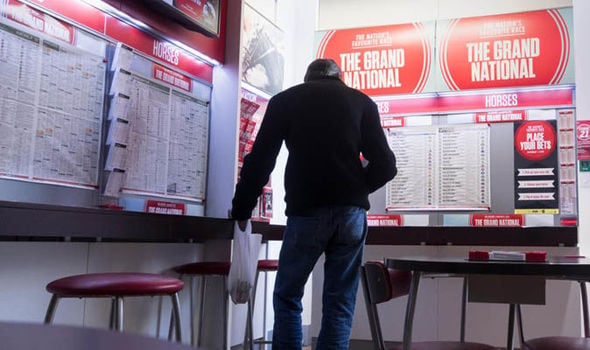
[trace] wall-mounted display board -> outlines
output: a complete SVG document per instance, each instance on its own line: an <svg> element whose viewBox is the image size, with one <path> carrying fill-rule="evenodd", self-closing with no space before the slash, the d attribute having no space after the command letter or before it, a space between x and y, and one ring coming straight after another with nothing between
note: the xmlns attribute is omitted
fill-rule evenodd
<svg viewBox="0 0 590 350"><path fill-rule="evenodd" d="M6 178L96 189L98 185L100 145L106 70L106 43L102 40L87 34L66 23L21 4L10 2L4 13L6 17L0 18L0 102L2 106L0 110L0 176Z"/></svg>
<svg viewBox="0 0 590 350"><path fill-rule="evenodd" d="M178 46L130 25L83 2L64 3L59 1L47 0L40 6L37 1L7 0L0 5L0 75L0 102L3 106L0 119L0 148L0 199L5 200L88 207L106 204L113 207L176 214L199 215L204 207L208 148L209 102L211 93L212 67ZM127 206L123 201L130 198L141 198L141 208Z"/></svg>
<svg viewBox="0 0 590 350"><path fill-rule="evenodd" d="M201 201L205 200L208 139L208 129L210 88L178 72L165 67L134 52L129 47L119 44L115 50L112 69L113 77L110 89L111 101L108 117L110 121L107 140L108 150L105 169L110 171L105 194L112 196L119 196L119 192Z"/></svg>
<svg viewBox="0 0 590 350"><path fill-rule="evenodd" d="M572 7L547 10L361 28L330 30L316 33L316 57L334 59L341 67L345 84L369 94L377 104L390 145L397 157L399 171L396 178L371 196L371 224L377 226L459 226L490 227L575 226L577 221L577 195L576 191L574 83Z"/></svg>
<svg viewBox="0 0 590 350"><path fill-rule="evenodd" d="M494 215L524 215L520 221L505 220L501 222L529 226L575 225L577 214L576 171L575 167L574 92L572 87L538 88L526 89L460 92L429 95L379 97L375 98L380 110L388 113L382 115L382 123L398 161L399 175L386 186L385 194L373 196L372 211L377 215L400 212L419 212L439 213L430 216L426 213L417 222L423 225L440 224L437 219L447 220L446 225L465 225L495 221L488 218L483 221L468 219L467 214L459 214L454 218L449 212L484 211ZM404 223L413 222L407 217L401 217Z"/></svg>

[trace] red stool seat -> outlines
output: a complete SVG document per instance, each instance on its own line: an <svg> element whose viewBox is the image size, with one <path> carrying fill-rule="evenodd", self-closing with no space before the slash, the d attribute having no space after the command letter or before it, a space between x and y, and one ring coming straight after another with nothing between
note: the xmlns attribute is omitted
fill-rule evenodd
<svg viewBox="0 0 590 350"><path fill-rule="evenodd" d="M278 260L260 260L258 261L258 265L257 267L258 271L277 271L278 269Z"/></svg>
<svg viewBox="0 0 590 350"><path fill-rule="evenodd" d="M172 303L172 316L170 330L175 329L177 342L181 342L181 331L178 292L184 288L184 282L179 279L158 274L146 273L114 272L106 273L92 273L68 276L52 281L46 285L46 289L52 296L46 312L44 323L48 324L52 322L59 300L63 298L111 298L110 328L123 331L123 299L127 297L148 296L170 296ZM171 331L168 339L173 337Z"/></svg>
<svg viewBox="0 0 590 350"><path fill-rule="evenodd" d="M46 286L46 290L52 294L56 294L62 297L117 296L136 296L149 295L172 294L181 290L185 284L179 279L156 274L144 273L122 273L97 273L77 275L65 277L51 282Z"/></svg>
<svg viewBox="0 0 590 350"><path fill-rule="evenodd" d="M499 349L490 345L468 342L456 342L450 341L446 342L442 341L427 341L425 342L412 342L411 347L412 350L496 350ZM397 346L390 350L402 350L402 345Z"/></svg>
<svg viewBox="0 0 590 350"><path fill-rule="evenodd" d="M523 344L520 349L527 350L586 350L590 349L590 338L579 337L557 336L548 336L550 337L545 337L528 340Z"/></svg>
<svg viewBox="0 0 590 350"><path fill-rule="evenodd" d="M201 342L202 326L204 318L204 308L206 292L205 284L206 286L207 277L214 276L221 276L224 278L223 283L223 290L227 292L227 279L231 266L231 262L227 261L207 261L203 262L195 262L173 267L172 270L181 276L188 276L191 280L190 284L191 288L191 344L200 348ZM194 319L193 312L194 308L193 303L193 297L196 293L193 290L193 279L201 277L200 308L200 312L198 328L198 335L195 337L194 326L192 323ZM251 331L251 315L256 285L255 281L254 290L251 301L248 302L247 329L244 344L250 349L252 349ZM278 260L259 260L257 264L257 272L265 272L276 271L278 268ZM228 316L227 305L225 305L224 315ZM227 339L224 338L224 343L227 343Z"/></svg>

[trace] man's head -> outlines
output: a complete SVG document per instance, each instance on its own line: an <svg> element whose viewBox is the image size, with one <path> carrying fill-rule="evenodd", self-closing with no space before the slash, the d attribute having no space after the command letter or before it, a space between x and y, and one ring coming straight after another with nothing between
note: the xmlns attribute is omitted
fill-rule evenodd
<svg viewBox="0 0 590 350"><path fill-rule="evenodd" d="M312 62L308 65L307 71L304 78L304 82L320 79L327 77L332 77L336 78L341 79L341 71L339 67L335 61L331 59L317 59Z"/></svg>

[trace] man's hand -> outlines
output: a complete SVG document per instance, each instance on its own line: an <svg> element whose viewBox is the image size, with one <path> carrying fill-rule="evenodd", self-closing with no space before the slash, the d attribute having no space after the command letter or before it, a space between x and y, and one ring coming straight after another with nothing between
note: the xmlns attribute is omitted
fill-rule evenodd
<svg viewBox="0 0 590 350"><path fill-rule="evenodd" d="M239 227L241 231L245 231L247 226L248 220L239 220L237 221L238 227Z"/></svg>

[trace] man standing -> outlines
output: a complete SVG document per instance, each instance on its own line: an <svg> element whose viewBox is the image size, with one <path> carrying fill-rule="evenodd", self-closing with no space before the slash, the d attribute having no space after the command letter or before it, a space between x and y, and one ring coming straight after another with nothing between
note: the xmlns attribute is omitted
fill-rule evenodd
<svg viewBox="0 0 590 350"><path fill-rule="evenodd" d="M322 318L321 328L317 341L317 349L348 349L367 227L366 212L369 208L368 195L384 185L396 175L395 156L389 148L381 126L376 104L366 95L345 85L341 80L341 71L336 63L329 59L318 59L309 64L303 83L288 89L271 98L260 129L251 151L245 158L232 203L231 215L243 229L275 165L275 161L284 140L289 153L285 171L285 194L287 222L283 237L273 298L274 311L273 350L302 349L301 301L306 282L320 256L325 253Z"/></svg>

